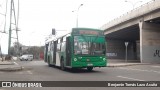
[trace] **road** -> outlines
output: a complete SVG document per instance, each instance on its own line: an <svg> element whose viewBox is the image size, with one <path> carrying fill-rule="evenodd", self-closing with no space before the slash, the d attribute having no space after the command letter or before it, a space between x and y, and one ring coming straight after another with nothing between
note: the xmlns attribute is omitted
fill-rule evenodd
<svg viewBox="0 0 160 90"><path fill-rule="evenodd" d="M69 69L67 71L63 71L58 68L52 67L48 67L48 65L41 60L37 60L33 61L17 61L15 62L24 67L24 70L20 71L10 72L4 72L0 71L0 81L160 81L160 65L139 65L123 67L113 67L97 68L93 68L95 69L91 72L89 72L85 69L82 69L74 71L73 71ZM53 89L62 90L67 90L65 89L72 90L76 89L79 90L86 90L90 89L95 90L99 89L100 90L108 89L117 90L131 89L144 90L148 89L159 90L159 88L145 87L134 87L136 88L130 87L95 87L77 87L79 88L73 87L66 87L68 88L62 87L54 87L50 88L46 87L48 88L38 88L43 90L44 89L49 90L55 88ZM22 88L13 88L10 90L21 90ZM0 90L7 90L11 88L9 88L0 88ZM28 88L24 88L22 89L24 90L28 90ZM29 88L32 89L38 89L36 88Z"/></svg>

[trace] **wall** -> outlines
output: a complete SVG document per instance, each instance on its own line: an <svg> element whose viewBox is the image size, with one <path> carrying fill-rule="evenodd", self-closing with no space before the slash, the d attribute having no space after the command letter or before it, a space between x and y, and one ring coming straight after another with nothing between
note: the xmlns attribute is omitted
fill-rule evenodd
<svg viewBox="0 0 160 90"><path fill-rule="evenodd" d="M144 63L160 63L160 24L149 23L145 22L141 22L139 23L140 29L140 46L141 62Z"/></svg>
<svg viewBox="0 0 160 90"><path fill-rule="evenodd" d="M108 59L120 59L125 60L126 50L125 43L124 45L125 41L126 40L118 40L110 39L106 39L107 43L106 49L107 49L106 55ZM135 60L136 58L136 42L133 42L129 41L129 43L127 47L127 51L128 55L127 53L127 59L130 60Z"/></svg>

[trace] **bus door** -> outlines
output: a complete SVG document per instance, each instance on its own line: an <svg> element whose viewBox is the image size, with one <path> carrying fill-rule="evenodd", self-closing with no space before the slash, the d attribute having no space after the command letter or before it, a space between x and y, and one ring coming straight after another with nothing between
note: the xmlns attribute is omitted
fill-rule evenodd
<svg viewBox="0 0 160 90"><path fill-rule="evenodd" d="M44 54L45 58L45 60L44 58L45 62L47 62L47 58L48 50L48 44L45 44L45 52L44 50L45 56Z"/></svg>
<svg viewBox="0 0 160 90"><path fill-rule="evenodd" d="M57 41L54 41L54 45L53 49L54 47L53 52L53 63L56 64L56 55L57 45Z"/></svg>
<svg viewBox="0 0 160 90"><path fill-rule="evenodd" d="M66 66L70 66L71 64L71 46L70 37L67 37L66 40Z"/></svg>

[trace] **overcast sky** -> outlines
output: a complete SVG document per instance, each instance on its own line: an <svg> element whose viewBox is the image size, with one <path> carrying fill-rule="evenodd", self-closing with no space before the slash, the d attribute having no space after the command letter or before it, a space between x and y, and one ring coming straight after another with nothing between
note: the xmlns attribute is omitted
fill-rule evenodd
<svg viewBox="0 0 160 90"><path fill-rule="evenodd" d="M99 28L104 24L112 20L117 17L121 16L121 15L126 13L133 9L133 3L135 8L147 2L152 1L150 0L142 0L144 2L139 2L140 0L128 0L130 2L125 2L125 0L19 0L20 2L19 24L19 29L22 31L19 31L19 40L23 45L32 46L37 45L39 45L37 46L44 45L45 36L46 38L51 32L52 28L56 28L58 36L59 35L64 34L69 31L72 29L70 28L76 27L76 22L77 10L81 3L84 6L80 7L78 15L79 15L79 22L78 26L81 27L95 28ZM7 35L0 33L0 40L2 47L2 49L3 53L7 53L8 41L8 34ZM6 0L0 0L0 13L4 13L5 11L5 4ZM0 14L0 31L3 31L4 21L4 16ZM10 0L8 0L8 5L7 22L8 24L9 22L9 6ZM7 33L8 32L9 26L7 23ZM17 0L13 0L15 1L15 7L17 4ZM59 30L68 30L66 31L58 31ZM12 44L15 40L12 39Z"/></svg>

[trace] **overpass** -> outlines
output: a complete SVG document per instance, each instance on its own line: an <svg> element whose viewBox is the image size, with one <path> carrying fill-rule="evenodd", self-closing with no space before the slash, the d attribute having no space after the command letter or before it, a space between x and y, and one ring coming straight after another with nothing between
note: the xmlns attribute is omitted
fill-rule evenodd
<svg viewBox="0 0 160 90"><path fill-rule="evenodd" d="M152 1L145 4L113 20L103 25L101 28L104 32L106 36L107 44L107 51L106 55L107 55L109 59L123 59L121 60L127 59L127 61L137 61L143 63L160 63L160 0L152 0ZM130 43L126 46L125 47L125 42L129 42ZM127 54L127 58L126 56Z"/></svg>

